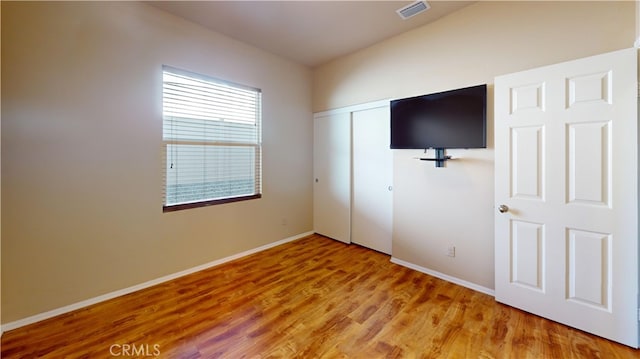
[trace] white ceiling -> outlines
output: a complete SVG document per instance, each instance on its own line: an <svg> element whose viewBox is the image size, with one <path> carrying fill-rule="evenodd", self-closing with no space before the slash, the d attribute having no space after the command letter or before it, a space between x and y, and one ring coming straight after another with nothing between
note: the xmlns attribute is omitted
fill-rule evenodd
<svg viewBox="0 0 640 359"><path fill-rule="evenodd" d="M422 26L472 3L472 1L429 1L430 9L406 20L402 20L395 11L414 1L400 1L151 1L147 3L215 31L310 67L316 66L415 28Z"/></svg>

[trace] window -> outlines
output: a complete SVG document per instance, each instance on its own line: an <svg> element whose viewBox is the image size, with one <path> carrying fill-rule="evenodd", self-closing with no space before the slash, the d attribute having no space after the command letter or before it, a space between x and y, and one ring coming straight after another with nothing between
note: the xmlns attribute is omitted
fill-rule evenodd
<svg viewBox="0 0 640 359"><path fill-rule="evenodd" d="M231 83L163 66L163 106L164 212L249 199L261 198L261 90Z"/></svg>

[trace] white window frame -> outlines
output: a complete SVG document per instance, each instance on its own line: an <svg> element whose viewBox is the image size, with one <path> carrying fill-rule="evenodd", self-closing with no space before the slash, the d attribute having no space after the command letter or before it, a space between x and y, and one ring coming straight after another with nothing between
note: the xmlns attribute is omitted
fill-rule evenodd
<svg viewBox="0 0 640 359"><path fill-rule="evenodd" d="M163 81L162 103L163 127L162 155L163 159L163 211L168 212L185 209L262 198L261 90L164 65L162 69Z"/></svg>

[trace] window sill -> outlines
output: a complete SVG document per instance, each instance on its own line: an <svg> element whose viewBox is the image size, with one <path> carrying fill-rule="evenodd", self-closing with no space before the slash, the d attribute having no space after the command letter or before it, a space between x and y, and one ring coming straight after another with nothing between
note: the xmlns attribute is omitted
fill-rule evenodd
<svg viewBox="0 0 640 359"><path fill-rule="evenodd" d="M223 204L228 203L243 201L257 199L261 198L262 196L260 193L255 195L229 198L214 200L205 201L180 204L165 206L163 206L163 212L172 212L187 209L197 208Z"/></svg>

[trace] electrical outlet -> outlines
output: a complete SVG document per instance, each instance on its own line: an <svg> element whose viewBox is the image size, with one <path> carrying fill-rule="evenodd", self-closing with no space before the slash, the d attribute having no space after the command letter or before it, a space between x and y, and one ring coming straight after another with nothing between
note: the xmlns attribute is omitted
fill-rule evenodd
<svg viewBox="0 0 640 359"><path fill-rule="evenodd" d="M455 257L455 246L449 246L447 249L447 256L451 257Z"/></svg>

